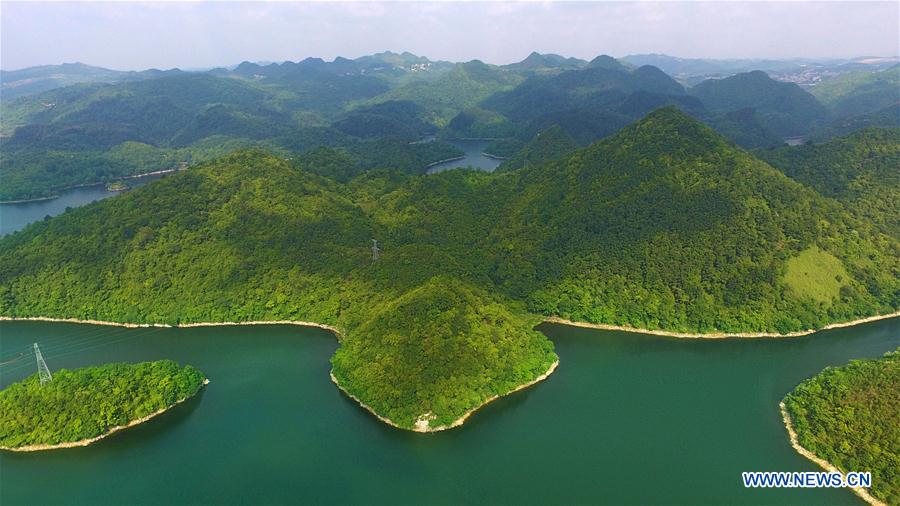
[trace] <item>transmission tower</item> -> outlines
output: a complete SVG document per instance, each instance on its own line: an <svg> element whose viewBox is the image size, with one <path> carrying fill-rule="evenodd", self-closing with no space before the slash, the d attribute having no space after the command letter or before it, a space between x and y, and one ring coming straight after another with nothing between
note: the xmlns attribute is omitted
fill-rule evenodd
<svg viewBox="0 0 900 506"><path fill-rule="evenodd" d="M378 261L379 257L380 250L377 243L377 240L373 239L372 240L373 244L372 249L372 259L373 263Z"/></svg>
<svg viewBox="0 0 900 506"><path fill-rule="evenodd" d="M37 343L34 343L34 352L36 357L41 386L52 380L52 376L43 358L40 350Z"/></svg>

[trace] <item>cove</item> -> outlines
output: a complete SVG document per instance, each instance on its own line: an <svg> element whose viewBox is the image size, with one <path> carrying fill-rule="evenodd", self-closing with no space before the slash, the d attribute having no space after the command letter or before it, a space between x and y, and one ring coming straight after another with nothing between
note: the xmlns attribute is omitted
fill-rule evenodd
<svg viewBox="0 0 900 506"><path fill-rule="evenodd" d="M468 166L488 172L491 172L499 166L502 160L486 156L482 154L491 141L481 140L452 140L451 143L460 149L465 153L463 158L434 165L427 168L427 173L431 174L455 168Z"/></svg>
<svg viewBox="0 0 900 506"><path fill-rule="evenodd" d="M483 407L461 427L443 433L419 434L394 429L380 422L339 391L329 380L329 359L338 345L332 333L320 329L286 326L167 328L126 328L46 322L0 322L0 364L38 341L51 370L117 361L138 361L168 358L200 367L212 381L208 390L152 421L87 447L31 454L0 453L4 486L0 488L1 504L232 504L236 503L469 504L685 504L863 504L851 492L839 489L743 489L741 471L818 471L817 467L791 449L778 408L778 401L799 382L830 365L841 365L854 358L877 357L900 344L900 318L787 339L685 339L542 324L539 328L555 342L561 365L546 381ZM0 366L0 387L34 373L33 357Z"/></svg>

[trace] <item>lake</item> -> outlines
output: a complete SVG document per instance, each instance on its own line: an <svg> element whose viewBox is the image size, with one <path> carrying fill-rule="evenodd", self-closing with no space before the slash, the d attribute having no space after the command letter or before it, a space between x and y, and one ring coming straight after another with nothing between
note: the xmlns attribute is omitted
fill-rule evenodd
<svg viewBox="0 0 900 506"><path fill-rule="evenodd" d="M791 339L723 340L680 339L542 324L539 328L555 342L561 365L546 381L486 406L456 430L432 434L411 433L386 426L339 392L329 379L329 358L338 345L333 335L320 329L286 326L128 329L63 323L0 322L0 362L38 343L51 370L117 361L170 359L200 367L212 381L203 393L152 421L87 447L25 454L0 452L1 504L234 504L238 503L375 504L863 504L851 492L841 489L744 489L741 471L819 471L790 447L777 404L795 385L830 365L842 365L852 358L877 357L900 345L900 318ZM35 372L33 356L0 368L0 385L5 386Z"/></svg>
<svg viewBox="0 0 900 506"><path fill-rule="evenodd" d="M97 200L107 198L117 193L105 190L105 184L74 188L60 192L60 196L54 199L10 204L0 204L0 236L20 230L30 223L41 220L48 216L55 216L62 213L69 207L75 208ZM453 141L451 142L465 152L465 158L432 166L426 172L433 173L458 167L471 166L491 173L502 161L481 154L490 141ZM166 175L154 175L126 180L127 184L132 187L141 186Z"/></svg>
<svg viewBox="0 0 900 506"><path fill-rule="evenodd" d="M465 152L464 158L435 165L428 168L427 173L431 174L459 167L465 167L469 166L489 172L492 172L503 161L483 155L483 150L492 142L481 140L454 140L449 142Z"/></svg>
<svg viewBox="0 0 900 506"><path fill-rule="evenodd" d="M62 213L69 207L78 207L94 201L106 198L119 193L107 191L105 183L95 185L79 187L61 191L58 198L18 203L0 204L0 236L20 230L30 223L41 220L48 216L54 216ZM164 174L128 179L123 181L131 187L141 186L165 176Z"/></svg>

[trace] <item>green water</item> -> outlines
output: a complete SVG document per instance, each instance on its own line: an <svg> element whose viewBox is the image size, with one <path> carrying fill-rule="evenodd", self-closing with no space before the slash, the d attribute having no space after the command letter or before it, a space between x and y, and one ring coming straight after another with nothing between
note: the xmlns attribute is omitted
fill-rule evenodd
<svg viewBox="0 0 900 506"><path fill-rule="evenodd" d="M545 325L540 328L555 341L561 367L544 383L486 406L461 428L438 434L416 434L389 428L347 399L330 383L328 359L338 345L329 333L316 329L282 326L175 329L126 329L68 324L0 323L0 362L38 341L51 370L114 361L134 361L170 358L200 367L212 381L201 395L150 422L88 447L30 454L0 453L0 504L19 504L346 503L369 504L601 504L646 503L717 504L860 504L846 489L744 490L739 473L750 470L805 471L819 470L790 447L776 405L785 393L826 366L842 364L852 358L876 357L900 344L900 320L896 319L799 338L778 340L685 340ZM33 358L0 367L0 382L4 386L34 372Z"/></svg>

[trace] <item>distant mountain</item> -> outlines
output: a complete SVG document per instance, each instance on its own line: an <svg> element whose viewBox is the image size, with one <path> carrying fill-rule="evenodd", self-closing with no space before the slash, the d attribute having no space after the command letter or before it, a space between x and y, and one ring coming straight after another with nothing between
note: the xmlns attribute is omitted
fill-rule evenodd
<svg viewBox="0 0 900 506"><path fill-rule="evenodd" d="M659 68L668 74L681 79L692 81L696 78L725 77L735 74L758 70L769 72L781 72L799 69L809 61L803 60L738 59L717 59L683 58L660 54L627 55L621 60L636 66L651 65Z"/></svg>
<svg viewBox="0 0 900 506"><path fill-rule="evenodd" d="M214 69L209 72L218 76L239 77L274 84L296 84L318 79L323 81L326 77L363 78L378 79L392 82L436 72L449 70L454 65L448 62L434 62L425 57L406 52L400 54L387 51L354 59L336 57L332 62L327 62L320 58L309 57L298 62L288 61L280 63L259 64L245 61L231 70L223 68Z"/></svg>
<svg viewBox="0 0 900 506"><path fill-rule="evenodd" d="M481 101L495 93L512 89L524 80L522 76L505 68L486 64L478 60L455 64L451 70L442 73L430 79L414 80L393 89L377 97L376 101L398 100L414 102L424 107L431 123L443 127L455 116L464 110L477 106Z"/></svg>
<svg viewBox="0 0 900 506"><path fill-rule="evenodd" d="M836 76L819 84L810 90L813 95L832 110L833 114L839 117L866 115L900 103L900 65L896 65L888 69L879 72L865 71L857 71Z"/></svg>
<svg viewBox="0 0 900 506"><path fill-rule="evenodd" d="M606 55L599 55L590 61L587 66L591 68L601 68L609 70L613 70L626 72L630 70L629 67L613 57Z"/></svg>
<svg viewBox="0 0 900 506"><path fill-rule="evenodd" d="M684 94L684 89L676 82L660 71L649 68L643 68L631 72L606 68L600 66L564 72L553 76L534 76L529 78L519 86L512 90L495 94L482 103L482 107L495 110L517 121L527 121L536 119L546 114L581 108L614 107L622 102L635 92L640 91L659 93Z"/></svg>
<svg viewBox="0 0 900 506"><path fill-rule="evenodd" d="M811 95L795 84L775 81L762 71L753 71L732 76L727 78L707 80L689 89L688 93L700 99L707 108L715 111L726 112L746 108L755 109L764 125L778 135L784 137L803 136L828 118L828 110Z"/></svg>
<svg viewBox="0 0 900 506"><path fill-rule="evenodd" d="M498 93L484 100L480 107L496 111L520 125L519 139L524 142L553 125L558 125L580 144L584 145L611 134L655 108L674 102L688 110L704 109L700 101L685 95L684 88L660 70L652 67L630 69L607 56L600 56L584 69L567 71L554 75L534 75L512 90Z"/></svg>
<svg viewBox="0 0 900 506"><path fill-rule="evenodd" d="M47 65L12 71L0 70L0 99L7 101L17 98L80 83L112 83L132 80L149 79L182 73L177 69L165 71L153 69L138 72L134 71L118 71L86 65L81 63L69 63L58 65Z"/></svg>
<svg viewBox="0 0 900 506"><path fill-rule="evenodd" d="M846 72L865 69L871 71L880 70L897 63L897 57L880 58L876 57L864 57L845 59L821 59L799 58L777 59L720 59L684 58L660 54L639 54L625 56L620 60L636 66L652 65L677 78L693 83L695 79L702 79L716 77L722 78L735 74L758 70L764 71L772 75L781 75L786 76L811 71L822 72L826 75L840 74Z"/></svg>
<svg viewBox="0 0 900 506"><path fill-rule="evenodd" d="M8 74L19 81L47 78L62 70L81 79L122 79L113 83L85 82L0 102L0 147L5 173L0 185L0 200L45 196L62 187L206 160L236 148L261 147L283 156L297 155L314 148L358 150L361 146L384 151L368 155L373 162L415 172L418 161L450 152L443 145L430 150L397 145L434 134L441 139L462 138L504 139L490 147L498 156L511 156L540 133L556 125L581 146L608 136L659 107L671 105L710 125L744 147L770 147L781 143L773 139L801 135L819 140L864 126L899 124L890 102L895 73L879 72L887 78L845 86L835 107L862 113L837 118L796 85L772 80L759 71L700 84L688 92L677 81L653 65L635 66L602 54L589 62L557 55L533 53L517 64L496 67L477 60L456 64L434 61L409 53L384 52L352 59L337 57L332 62L316 58L276 63L243 62L231 68L217 68L205 72L157 71L123 73L79 65L29 69ZM364 170L377 167L356 159L354 167Z"/></svg>
<svg viewBox="0 0 900 506"><path fill-rule="evenodd" d="M404 171L418 172L431 162L459 155L457 150L440 142L428 148L410 145L408 141L436 131L420 105L407 102L387 102L341 114L349 100L366 99L388 87L383 80L368 76L345 76L313 71L310 75L298 74L294 85L262 85L252 80L201 73L184 73L168 77L111 84L78 84L2 103L4 137L0 143L4 173L0 183L0 201L44 197L71 185L104 181L118 177L176 167L181 163L202 161L238 148L260 146L285 156L324 146L372 150L367 160ZM237 67L238 72L257 72L254 63ZM273 81L295 79L289 74L273 75ZM374 79L379 87L373 90L365 83ZM362 169L375 168L367 162L358 164ZM398 143L388 137L406 139Z"/></svg>
<svg viewBox="0 0 900 506"><path fill-rule="evenodd" d="M553 73L565 70L570 70L584 67L588 62L577 58L568 58L554 54L542 54L533 52L522 61L515 63L502 66L510 70L522 72L545 73Z"/></svg>

